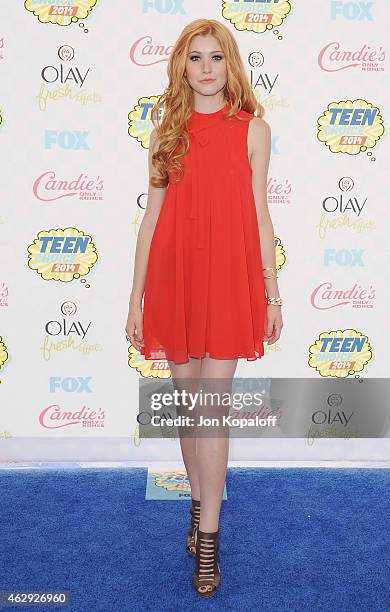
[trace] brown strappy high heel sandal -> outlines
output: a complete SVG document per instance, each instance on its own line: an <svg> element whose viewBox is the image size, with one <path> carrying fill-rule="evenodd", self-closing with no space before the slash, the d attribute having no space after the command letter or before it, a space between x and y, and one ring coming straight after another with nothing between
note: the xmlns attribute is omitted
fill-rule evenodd
<svg viewBox="0 0 390 612"><path fill-rule="evenodd" d="M187 552L192 556L195 556L196 552L194 536L194 530L198 527L200 519L200 501L192 498L192 504L190 508L191 518L191 526L187 535L186 548Z"/></svg>
<svg viewBox="0 0 390 612"><path fill-rule="evenodd" d="M199 595L203 597L210 597L214 595L220 585L221 579L221 575L219 563L219 529L214 532L202 532L198 526L195 530L196 562L196 566L195 573L193 577L193 586Z"/></svg>

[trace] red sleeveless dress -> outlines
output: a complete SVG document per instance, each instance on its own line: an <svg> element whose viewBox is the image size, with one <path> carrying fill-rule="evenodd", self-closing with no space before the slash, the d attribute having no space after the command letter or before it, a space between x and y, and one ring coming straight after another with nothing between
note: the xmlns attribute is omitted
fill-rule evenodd
<svg viewBox="0 0 390 612"><path fill-rule="evenodd" d="M140 352L148 360L168 359L178 363L187 363L190 357L210 357L218 359L246 358L249 362L264 356L263 340L266 316L266 296L262 268L259 230L251 179L252 172L248 157L247 141L249 122L234 117L228 120L222 115L229 109L227 104L221 109L212 113L200 113L194 110L188 122L190 149L180 160L184 165L184 178L178 183L169 183L151 241L145 282L143 312L143 329L144 345ZM255 116L242 110L237 114L244 117Z"/></svg>

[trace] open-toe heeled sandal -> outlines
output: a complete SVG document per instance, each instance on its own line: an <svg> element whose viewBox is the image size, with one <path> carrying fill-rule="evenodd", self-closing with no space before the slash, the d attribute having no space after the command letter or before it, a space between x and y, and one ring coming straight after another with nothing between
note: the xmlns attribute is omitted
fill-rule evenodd
<svg viewBox="0 0 390 612"><path fill-rule="evenodd" d="M186 543L186 550L190 555L195 557L196 551L195 547L194 530L198 527L200 518L200 501L192 499L192 504L190 508L191 518L191 524L190 528L188 532Z"/></svg>
<svg viewBox="0 0 390 612"><path fill-rule="evenodd" d="M219 563L219 529L214 532L202 532L198 526L195 530L196 564L195 573L193 577L193 586L199 595L203 597L210 597L214 595L220 585L221 579L221 575Z"/></svg>

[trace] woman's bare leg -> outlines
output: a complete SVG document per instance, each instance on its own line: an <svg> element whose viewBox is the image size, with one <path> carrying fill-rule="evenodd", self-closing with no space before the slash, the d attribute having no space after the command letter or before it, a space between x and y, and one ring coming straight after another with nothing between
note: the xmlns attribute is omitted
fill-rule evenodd
<svg viewBox="0 0 390 612"><path fill-rule="evenodd" d="M196 500L200 500L200 490L198 469L196 451L196 435L188 436L185 435L185 429L178 427L182 455L190 485L192 498ZM196 393L199 382L201 367L201 359L189 357L189 362L181 364L176 364L175 362L168 360L168 364L170 369L173 381L174 387L180 390L185 389L189 392ZM180 408L177 406L177 414L180 414ZM184 411L187 416L189 411Z"/></svg>
<svg viewBox="0 0 390 612"><path fill-rule="evenodd" d="M217 437L199 435L197 441L197 462L200 487L201 511L199 529L205 532L215 532L218 528L221 503L226 476L229 448L229 432L227 426L224 433L220 431ZM202 359L201 376L202 390L224 394L231 393L231 387L238 360L212 359L208 355ZM222 406L211 410L210 414L229 414L229 406ZM212 427L209 431L212 435Z"/></svg>

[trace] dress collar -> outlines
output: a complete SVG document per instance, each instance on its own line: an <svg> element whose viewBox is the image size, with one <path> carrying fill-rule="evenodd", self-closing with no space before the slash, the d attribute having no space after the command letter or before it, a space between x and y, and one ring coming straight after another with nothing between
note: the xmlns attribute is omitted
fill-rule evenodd
<svg viewBox="0 0 390 612"><path fill-rule="evenodd" d="M224 119L224 114L231 105L227 103L220 109L212 113L200 113L194 110L193 110L188 122L188 132L194 136L195 136L201 146L206 146L209 142L209 129L221 123Z"/></svg>

